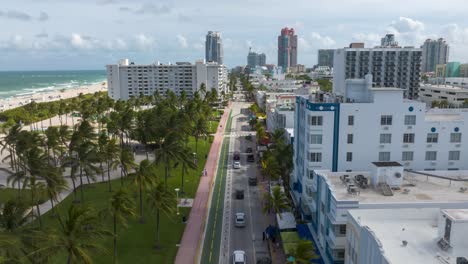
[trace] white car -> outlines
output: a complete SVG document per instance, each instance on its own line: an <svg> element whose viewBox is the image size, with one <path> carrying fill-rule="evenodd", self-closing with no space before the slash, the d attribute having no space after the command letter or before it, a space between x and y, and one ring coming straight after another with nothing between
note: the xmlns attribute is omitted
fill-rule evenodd
<svg viewBox="0 0 468 264"><path fill-rule="evenodd" d="M234 161L233 166L234 169L240 169L240 162L238 161Z"/></svg>
<svg viewBox="0 0 468 264"><path fill-rule="evenodd" d="M246 264L246 258L245 251L239 250L235 250L233 253L233 264Z"/></svg>
<svg viewBox="0 0 468 264"><path fill-rule="evenodd" d="M236 213L235 216L235 226L238 227L245 227L246 222L245 215L244 213Z"/></svg>

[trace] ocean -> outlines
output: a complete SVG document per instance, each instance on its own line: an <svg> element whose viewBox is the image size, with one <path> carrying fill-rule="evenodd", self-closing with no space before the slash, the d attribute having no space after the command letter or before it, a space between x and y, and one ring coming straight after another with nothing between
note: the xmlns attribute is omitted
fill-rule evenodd
<svg viewBox="0 0 468 264"><path fill-rule="evenodd" d="M100 83L106 80L106 72L102 70L84 70L82 71L16 71L0 72L0 99L24 95L29 95L46 91L50 91L73 88Z"/></svg>

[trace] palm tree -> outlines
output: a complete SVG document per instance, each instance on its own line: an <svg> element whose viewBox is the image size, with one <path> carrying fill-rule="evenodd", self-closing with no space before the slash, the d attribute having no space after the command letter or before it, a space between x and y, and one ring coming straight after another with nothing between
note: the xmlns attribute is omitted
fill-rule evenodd
<svg viewBox="0 0 468 264"><path fill-rule="evenodd" d="M156 243L155 245L158 249L160 245L160 238L159 234L160 228L160 213L162 213L169 217L173 214L176 209L177 203L175 195L172 192L168 191L162 182L158 182L152 187L147 195L147 200L148 204L156 213Z"/></svg>
<svg viewBox="0 0 468 264"><path fill-rule="evenodd" d="M0 217L0 228L2 231L11 233L14 232L24 225L30 221L33 216L27 205L24 202L16 200L9 200L0 206L1 210Z"/></svg>
<svg viewBox="0 0 468 264"><path fill-rule="evenodd" d="M200 116L195 122L194 126L193 127L192 135L194 136L195 140L195 152L198 156L198 141L200 137L206 137L209 131L208 126L207 120L202 116Z"/></svg>
<svg viewBox="0 0 468 264"><path fill-rule="evenodd" d="M103 222L94 209L86 206L72 204L68 210L63 223L59 228L47 230L40 232L34 236L44 240L39 243L40 248L30 254L46 254L50 257L63 253L67 254L67 264L74 263L92 263L91 253L96 252L106 252L105 248L97 242L106 237L112 236L112 232L107 231L103 226Z"/></svg>
<svg viewBox="0 0 468 264"><path fill-rule="evenodd" d="M107 165L107 176L109 188L109 192L113 191L112 190L112 187L110 178L110 174L111 170L115 170L119 165L120 164L119 159L121 150L115 138L113 138L109 140L104 148L104 159Z"/></svg>
<svg viewBox="0 0 468 264"><path fill-rule="evenodd" d="M147 188L150 186L157 180L156 169L152 163L151 165L150 160L146 159L141 161L139 167L138 167L133 179L133 184L137 186L139 190L139 202L140 222L142 223L144 222L143 215L143 188Z"/></svg>
<svg viewBox="0 0 468 264"><path fill-rule="evenodd" d="M292 254L294 258L294 263L297 264L308 264L312 261L310 260L315 257L315 255L313 251L313 246L311 241L307 240L300 240L296 245L296 246Z"/></svg>
<svg viewBox="0 0 468 264"><path fill-rule="evenodd" d="M120 152L119 160L119 164L121 169L121 185L123 185L123 178L127 176L128 176L129 171L137 167L137 165L134 160L134 155L132 151L127 148L122 148Z"/></svg>
<svg viewBox="0 0 468 264"><path fill-rule="evenodd" d="M281 189L280 186L274 186L270 195L270 193L265 193L265 199L266 201L264 205L264 213L268 213L272 211L275 213L280 214L280 219L281 217L281 212L288 209L290 207L287 199L284 193Z"/></svg>
<svg viewBox="0 0 468 264"><path fill-rule="evenodd" d="M117 259L117 223L122 224L125 228L127 225L127 218L135 216L134 206L135 208L134 202L131 198L127 190L122 188L114 193L111 198L110 202L111 204L110 209L111 215L113 219L113 263L116 263Z"/></svg>
<svg viewBox="0 0 468 264"><path fill-rule="evenodd" d="M84 187L83 182L83 171L87 178L89 185L90 183L90 178L95 181L94 173L99 173L100 169L99 167L95 165L99 160L97 153L96 145L92 142L86 141L78 145L78 147L76 151L78 164L79 168L80 181L80 185L81 201L84 201L84 197L83 190Z"/></svg>
<svg viewBox="0 0 468 264"><path fill-rule="evenodd" d="M169 133L165 138L163 142L155 152L155 163L158 165L164 164L165 171L165 175L164 182L167 189L167 180L169 176L169 171L173 162L185 162L188 166L192 168L196 168L196 166L191 160L188 148L181 141L181 136L175 133Z"/></svg>
<svg viewBox="0 0 468 264"><path fill-rule="evenodd" d="M62 174L62 172L59 168L51 166L46 166L43 172L43 178L45 182L45 190L50 201L53 210L55 215L59 217L58 213L54 204L54 201L56 205L59 201L59 195L68 189L68 185L65 179Z"/></svg>

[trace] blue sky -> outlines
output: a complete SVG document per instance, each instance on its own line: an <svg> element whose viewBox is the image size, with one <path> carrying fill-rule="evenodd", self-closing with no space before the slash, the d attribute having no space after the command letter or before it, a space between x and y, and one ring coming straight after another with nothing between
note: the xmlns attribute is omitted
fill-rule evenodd
<svg viewBox="0 0 468 264"><path fill-rule="evenodd" d="M468 1L464 0L435 1L431 0L345 0L298 0L294 1L274 0L239 0L235 1L219 0L132 0L8 0L0 6L0 24L2 28L0 39L0 70L104 69L104 65L117 62L121 58L127 57L138 63L190 61L204 57L204 37L208 30L221 31L224 44L225 63L230 67L245 64L247 52L250 45L255 51L267 53L267 63L276 63L276 40L281 28L285 26L294 27L299 37L298 63L310 66L316 63L317 49L343 47L354 41L362 41L369 45L376 45L385 33L394 33L401 45L420 46L426 38L445 37L451 45L450 60L468 62L468 21L466 17Z"/></svg>

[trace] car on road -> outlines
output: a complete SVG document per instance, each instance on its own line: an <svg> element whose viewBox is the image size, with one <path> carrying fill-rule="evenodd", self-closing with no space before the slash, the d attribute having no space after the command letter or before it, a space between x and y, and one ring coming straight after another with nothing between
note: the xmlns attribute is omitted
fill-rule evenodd
<svg viewBox="0 0 468 264"><path fill-rule="evenodd" d="M235 153L234 151L233 160L236 161L240 160L240 154L237 150Z"/></svg>
<svg viewBox="0 0 468 264"><path fill-rule="evenodd" d="M235 195L236 199L240 200L244 199L244 190L238 189L237 189L235 193Z"/></svg>
<svg viewBox="0 0 468 264"><path fill-rule="evenodd" d="M236 264L246 264L246 256L245 251L239 250L235 250L233 253L233 258L232 256L233 262L231 263Z"/></svg>
<svg viewBox="0 0 468 264"><path fill-rule="evenodd" d="M236 213L235 216L235 226L238 227L245 227L245 222L246 224L245 219L246 221L245 217L245 213Z"/></svg>
<svg viewBox="0 0 468 264"><path fill-rule="evenodd" d="M253 151L253 149L249 147L249 148L246 149L246 153L252 153Z"/></svg>
<svg viewBox="0 0 468 264"><path fill-rule="evenodd" d="M234 161L233 166L234 169L240 169L240 161Z"/></svg>
<svg viewBox="0 0 468 264"><path fill-rule="evenodd" d="M257 184L257 178L255 177L249 177L248 182L249 186L256 186Z"/></svg>
<svg viewBox="0 0 468 264"><path fill-rule="evenodd" d="M253 154L249 154L247 157L247 161L250 162L255 162L255 158Z"/></svg>

